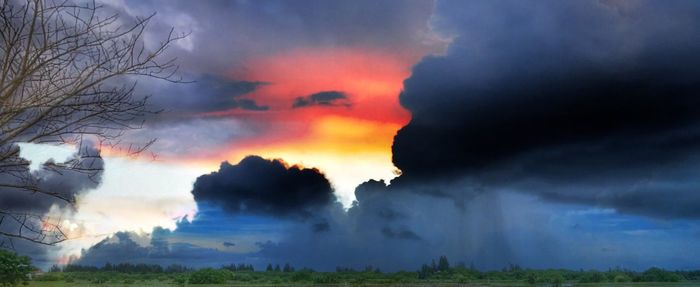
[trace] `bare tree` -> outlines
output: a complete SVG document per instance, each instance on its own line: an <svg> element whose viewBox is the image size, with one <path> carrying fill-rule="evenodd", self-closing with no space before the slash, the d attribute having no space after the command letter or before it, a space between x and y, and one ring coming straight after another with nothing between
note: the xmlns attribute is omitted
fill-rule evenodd
<svg viewBox="0 0 700 287"><path fill-rule="evenodd" d="M99 150L91 152L83 144L83 138L91 137L101 144L124 148L128 154L140 153L153 142L130 145L120 143L119 138L126 130L141 128L145 116L157 112L148 107L148 97L135 95L134 90L137 77L148 77L177 82L175 59L161 60L166 49L175 41L183 37L170 31L160 43L147 45L142 38L153 15L137 19L126 26L116 14L105 15L105 9L95 3L81 4L59 0L0 0L0 193L21 192L40 194L71 206L74 198L42 187L39 180L29 172L27 161L19 156L18 143L39 143L72 144L84 152L68 162L44 164L43 168L56 173L79 172L93 178L101 173L102 166L93 164L100 157ZM60 227L60 220L47 218L40 214L32 214L0 209L0 238L20 238L43 244L54 244L68 239Z"/></svg>

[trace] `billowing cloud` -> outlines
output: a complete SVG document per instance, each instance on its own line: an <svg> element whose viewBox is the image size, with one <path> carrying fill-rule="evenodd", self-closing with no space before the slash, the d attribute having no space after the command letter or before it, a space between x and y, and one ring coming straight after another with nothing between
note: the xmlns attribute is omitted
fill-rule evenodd
<svg viewBox="0 0 700 287"><path fill-rule="evenodd" d="M154 1L108 1L105 5L120 12L124 18L142 16L159 11L146 39L155 42L173 27L179 32L190 33L186 39L177 43L168 54L178 57L178 62L188 71L223 74L240 65L245 59L308 47L352 47L377 48L404 55L419 54L443 44L431 35L427 22L431 14L435 2L416 0L398 2L393 0L371 1L332 2L313 0L290 2L244 1L199 3L195 4L185 1L176 1L163 5Z"/></svg>
<svg viewBox="0 0 700 287"><path fill-rule="evenodd" d="M536 193L546 198L614 207L620 210L664 217L700 217L697 209L700 199L695 191L700 185L694 171L700 163L697 153L700 149L700 82L694 78L700 73L700 58L696 52L700 46L700 10L695 2L677 2L672 5L656 2L559 2L533 3L502 1L471 3L445 1L438 4L440 16L435 25L444 32L458 35L445 57L427 57L414 67L412 76L405 81L400 103L412 112L412 121L398 132L393 145L393 162L404 173L396 184L470 177L484 184L484 189L509 188Z"/></svg>
<svg viewBox="0 0 700 287"><path fill-rule="evenodd" d="M184 117L234 109L257 111L263 111L269 109L269 107L259 104L254 99L246 98L247 95L266 84L262 82L236 80L210 74L204 74L197 76L192 76L191 82L177 83L157 83L153 82L147 83L140 88L145 92L149 92L155 94L151 98L151 105L162 109L166 112L164 116L154 117L153 120L167 120L173 117Z"/></svg>
<svg viewBox="0 0 700 287"><path fill-rule="evenodd" d="M236 160L241 158L228 154L235 150L258 149L261 145L250 138L264 134L268 143L292 146L290 162L334 167L338 184L351 196L353 187L370 175L387 179L394 176L387 148L394 133L408 119L408 114L400 108L394 96L412 63L428 51L439 50L444 43L432 37L427 24L434 3L430 1L357 1L349 2L303 1L294 3L252 2L209 3L194 5L188 2L108 1L103 4L105 14L119 13L117 24L129 24L133 19L157 12L144 35L145 46L160 42L173 25L177 32L190 33L188 37L174 43L166 53L167 58L176 57L186 83L176 84L138 77L137 94L151 94L150 102L155 110L165 110L146 122L141 130L127 131L121 139L128 144L158 139L145 159L112 160L106 172L106 181L99 193L81 196L82 203L71 224L81 225L76 230L100 234L96 237L79 234L81 238L66 243L63 255L100 240L104 235L119 230L147 230L155 223L170 227L175 218L192 213L190 195L180 192L189 187L191 170L227 159ZM289 109L294 97L336 89L352 96L353 103L367 108L347 109ZM309 212L287 210L280 204L269 204L253 197L244 197L241 202L259 204L282 217L301 217L315 209L315 203L294 203L296 207ZM301 68L292 74L306 79L287 78L268 66L257 65L257 61L275 62ZM303 223L303 229L325 234L334 228L321 217ZM310 129L314 134L304 134L306 119L325 117ZM236 77L248 70L273 71L252 77ZM265 156L280 157L289 150L272 149ZM360 150L347 148L349 142L364 142ZM354 124L340 134L334 126ZM330 190L330 183L320 181L319 190ZM58 208L53 215L68 216L68 211ZM264 96L276 97L293 90L278 102ZM310 156L304 151L311 146L318 152ZM335 202L331 193L321 201ZM317 115L314 110L334 110ZM354 170L345 170L344 165L354 165ZM185 161L186 168L172 161ZM233 114L220 114L221 110L233 111ZM240 247L249 245L233 240ZM147 205L160 208L142 209ZM298 90L295 85L307 87Z"/></svg>
<svg viewBox="0 0 700 287"><path fill-rule="evenodd" d="M24 239L48 243L64 240L69 227L57 218L45 215L54 207L72 209L76 206L69 204L94 189L101 183L104 163L96 147L86 141L77 148L66 146L51 146L52 153L40 153L41 145L22 143L14 146L19 149L19 156L7 163L15 163L16 167L5 169L0 174L0 181L4 186L0 187L0 248L11 248L31 256L38 265L52 263L52 254L57 248L41 245ZM26 186L29 188L16 188L8 186ZM42 192L34 192L31 188L37 188ZM49 228L50 224L59 228ZM16 238L21 234L24 238Z"/></svg>
<svg viewBox="0 0 700 287"><path fill-rule="evenodd" d="M231 165L227 162L222 163L218 171L197 178L192 192L197 202L205 202L223 207L228 212L246 214L259 214L277 216L291 216L304 219L313 215L313 210L333 203L335 199L331 185L322 173L315 169L303 168L296 166L288 166L280 160L267 160L257 156L248 156L235 165Z"/></svg>
<svg viewBox="0 0 700 287"><path fill-rule="evenodd" d="M117 260L166 264L185 260L196 266L244 262L263 267L268 263L289 263L329 271L338 266L377 266L385 270L410 270L441 255L483 269L500 268L510 263L535 268L609 268L616 265L638 270L657 265L672 269L695 268L699 254L698 195L698 103L695 98L698 88L698 4L694 2L534 2L498 1L480 2L446 1L437 4L431 27L447 38L455 37L446 55L424 57L404 83L401 104L412 112L412 120L394 137L393 161L403 174L388 185L383 181L370 180L356 187L354 204L346 211L336 204L333 190L321 171L285 165L282 161L249 156L237 164L223 163L217 172L199 177L192 191L200 212L191 222L181 221L173 231L156 230L149 236L121 233L86 251L78 262L97 265ZM187 45L181 50L198 54L187 60L191 69L226 70L253 48L276 57L258 56L236 84L270 82L232 98L259 100L276 112L242 111L229 102L227 108L237 112L218 116L271 117L278 133L230 153L275 155L313 167L325 163L322 170L362 182L378 165L357 154L386 147L382 141L408 118L385 98L383 105L369 104L400 89L394 80L405 75L384 47L404 42L407 33L390 34L391 29L353 29L376 20L362 3L231 3L226 7L268 20L260 30L274 33L243 33L246 38L222 37L218 30L209 28L193 34L194 39L225 38L225 45ZM335 90L352 94L353 109L288 109L293 97ZM220 16L224 8L179 3L172 10L194 15L213 15L210 22L192 25L198 29L236 19L244 22L253 18ZM425 11L405 14L418 8L432 11L432 2L394 6L402 16L383 17L408 27L424 27ZM313 131L303 140L289 144L295 127ZM216 111L217 101L196 108L200 111ZM395 124L376 131L382 121ZM281 46L299 48L283 54ZM356 161L339 161L338 153ZM345 51L332 49L336 45L350 46ZM294 118L284 115L313 111ZM322 143L320 134L334 140ZM340 96L328 94L326 103ZM368 55L365 45L377 50ZM386 42L375 37L391 35ZM302 49L308 45L324 49Z"/></svg>
<svg viewBox="0 0 700 287"><path fill-rule="evenodd" d="M80 257L73 259L70 263L91 266L102 266L107 263L158 264L165 266L172 264L180 264L187 263L187 266L195 267L212 266L212 261L221 264L236 262L243 259L235 254L220 251L216 249L203 247L183 242L171 243L167 241L170 231L156 228L152 234L142 234L131 232L119 232L101 241L88 249L84 250Z"/></svg>
<svg viewBox="0 0 700 287"><path fill-rule="evenodd" d="M412 231L404 228L397 230L395 230L389 227L384 227L381 231L384 236L388 238L408 239L411 240L419 240L422 238L416 234Z"/></svg>
<svg viewBox="0 0 700 287"><path fill-rule="evenodd" d="M216 158L220 151L222 145L226 145L233 141L242 141L255 137L261 128L257 125L244 120L220 117L195 117L191 118L171 119L167 121L146 122L144 129L126 131L125 135L132 141L139 143L144 143L154 139L156 140L148 150L159 158L170 160L200 158Z"/></svg>
<svg viewBox="0 0 700 287"><path fill-rule="evenodd" d="M78 148L66 147L54 147L60 151L51 156L51 154L37 155L34 151L39 146L34 144L19 144L20 153L17 159L17 168L12 171L6 170L0 177L0 181L8 185L33 187L34 186L47 193L54 194L56 197L37 192L33 192L29 189L0 187L0 210L8 211L46 213L52 205L66 206L70 202L74 202L78 194L96 188L100 182L102 174L103 162L98 149L90 143L86 142ZM69 155L65 158L53 158L60 153ZM29 160L23 157L29 157Z"/></svg>
<svg viewBox="0 0 700 287"><path fill-rule="evenodd" d="M371 182L358 189L358 201L347 212L338 207L317 211L316 219L304 221L270 215L236 215L201 201L200 212L191 222L181 222L175 231L154 230L150 236L141 235L142 239L121 240L111 239L104 241L114 246L87 249L78 263L102 265L106 262L144 262L166 264L192 256L187 262L193 266L218 266L235 262L252 264L261 269L268 264L290 264L328 271L338 266L361 268L367 265L377 266L383 270L412 270L438 256L447 254L452 262L469 264L481 269L500 268L510 263L536 268L562 267L573 268L607 268L612 265L623 265L633 269L641 269L660 264L674 268L688 268L696 264L688 254L697 254L698 243L692 239L700 229L697 223L685 222L670 223L618 214L613 210L577 205L550 204L520 193L490 192L475 194L461 206L452 199L386 186L380 182ZM204 253L210 260L204 261L196 252ZM235 246L224 246L222 242L235 242ZM129 253L128 258L119 254Z"/></svg>
<svg viewBox="0 0 700 287"><path fill-rule="evenodd" d="M346 3L306 0L293 3L260 1L192 3L177 0L167 4L144 1L119 1L104 1L105 13L119 12L119 22L125 23L156 12L143 36L146 46L157 44L173 27L177 33L188 33L187 37L176 42L166 51L166 58L175 57L184 80L194 82L177 84L140 78L136 92L149 94L154 110L165 110L146 122L142 131L126 133L123 140L141 142L156 138L160 139L152 147L158 158L169 161L194 162L214 167L224 160L237 161L251 153L322 168L339 191L339 196L345 205L351 203L353 187L369 178L391 179L394 175L388 147L397 128L405 124L410 115L399 106L396 95L411 66L426 53L443 51L446 42L434 36L428 24L435 1L354 1ZM352 109L290 108L297 97L307 97L320 91L341 91L352 100L338 100L304 101L310 104L352 105ZM348 129L341 135L327 127L338 123L363 127ZM311 145L316 152L310 154L299 148ZM191 135L199 140L195 143L181 135ZM203 122L211 123L212 127L202 127ZM361 146L347 147L358 142L363 142Z"/></svg>
<svg viewBox="0 0 700 287"><path fill-rule="evenodd" d="M337 91L324 91L316 93L303 97L297 97L294 101L292 108L299 108L313 106L341 106L350 107L352 104L348 101L348 97L345 93Z"/></svg>

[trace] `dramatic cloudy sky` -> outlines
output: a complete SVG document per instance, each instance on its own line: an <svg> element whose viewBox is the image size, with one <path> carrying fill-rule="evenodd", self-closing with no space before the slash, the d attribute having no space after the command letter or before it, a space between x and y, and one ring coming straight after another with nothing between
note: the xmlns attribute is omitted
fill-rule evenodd
<svg viewBox="0 0 700 287"><path fill-rule="evenodd" d="M639 270L653 266L677 269L700 268L700 155L700 4L696 1L369 1L105 1L105 11L118 12L123 23L157 12L144 38L146 46L154 45L172 28L190 35L173 46L166 55L177 57L187 84L139 79L137 92L152 95L151 104L165 112L147 119L144 128L126 133L125 140L138 142L158 138L147 156L124 158L118 150L102 150L104 171L97 181L43 174L40 162L69 160L75 152L68 147L21 145L23 156L33 161L36 175L47 177L46 184L78 198L76 210L40 201L32 207L24 197L1 197L0 206L22 208L62 218L72 240L48 249L22 243L21 249L43 265L68 262L99 265L109 262L184 263L198 267L246 262L258 266L287 263L323 270L371 265L387 270L412 269L440 255L484 269L499 268L514 262L526 267L606 268L620 266Z"/></svg>

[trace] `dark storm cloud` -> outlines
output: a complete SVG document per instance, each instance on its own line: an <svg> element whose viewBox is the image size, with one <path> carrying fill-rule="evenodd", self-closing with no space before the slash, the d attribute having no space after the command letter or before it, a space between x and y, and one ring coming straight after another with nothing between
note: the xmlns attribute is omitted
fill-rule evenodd
<svg viewBox="0 0 700 287"><path fill-rule="evenodd" d="M448 255L450 262L464 262L480 269L499 269L512 263L534 268L564 267L569 268L606 268L620 264L635 269L645 269L653 265L674 266L693 266L698 243L692 239L700 226L654 221L659 224L651 224L605 210L546 204L527 194L489 192L478 194L459 207L452 199L388 187L373 181L374 189L364 189L364 197L346 212L338 205L317 212L322 221L296 221L267 215L246 218L203 205L192 222L180 222L175 232L156 228L149 238L130 233L127 239L116 236L85 252L77 263L95 265L119 262L154 263L165 265L184 262L191 266L220 266L225 264L246 262L261 270L269 263L278 264L290 263L297 267L305 266L321 271L332 271L337 265L360 269L370 264L386 271L411 270L441 255ZM402 217L384 218L380 212L388 206ZM233 238L237 245L229 247L222 246L221 238ZM613 248L620 252L595 253L603 248ZM262 231L253 237L250 232Z"/></svg>
<svg viewBox="0 0 700 287"><path fill-rule="evenodd" d="M434 23L438 30L458 36L450 46L447 56L427 57L414 67L412 76L405 81L400 101L412 114L412 121L398 132L393 145L393 162L404 173L394 184L431 182L468 176L481 182L486 190L505 187L539 194L547 198L611 206L623 211L666 217L700 217L700 199L695 192L700 185L695 171L700 164L700 81L700 54L700 4L691 1L665 2L644 1L634 2L569 2L553 1L535 2L501 1L475 2L447 1L438 3L439 18Z"/></svg>
<svg viewBox="0 0 700 287"><path fill-rule="evenodd" d="M209 1L202 3L183 1L170 1L166 3L154 1L127 0L104 3L106 15L119 13L119 22L127 24L156 12L144 36L147 47L155 46L174 28L177 33L189 33L186 38L175 42L166 52L165 59L176 58L184 81L195 81L188 84L175 84L141 78L136 88L140 94L150 94L154 110L164 109L163 113L147 120L145 128L139 132L126 134L125 139L136 141L157 137L159 141L153 147L155 153L165 156L188 156L200 153L210 153L222 144L228 144L240 138L239 134L265 127L265 120L237 118L236 129L202 127L202 113L234 109L249 111L265 111L270 109L269 105L247 96L249 92L263 84L265 76L247 81L236 80L231 74L245 73L252 59L263 59L268 56L308 49L352 49L389 51L412 58L424 51L443 49L444 42L434 41L427 25L435 2L420 0L398 1L393 0L331 1L306 0L302 1ZM193 137L209 139L196 145L181 141L181 134L194 133Z"/></svg>
<svg viewBox="0 0 700 287"><path fill-rule="evenodd" d="M330 225L326 222L321 222L319 223L315 223L311 226L313 231L316 232L325 232L330 230Z"/></svg>
<svg viewBox="0 0 700 287"><path fill-rule="evenodd" d="M124 138L134 142L147 142L153 139L159 139L148 149L161 157L189 157L193 156L212 157L217 156L218 150L221 146L256 135L264 125L241 117L229 116L221 116L217 113L235 110L241 111L262 112L269 110L269 106L259 103L254 99L248 98L249 94L267 83L252 81L243 81L210 74L184 76L193 82L177 83L147 81L140 83L138 87L142 93L151 95L150 102L152 110L162 111L147 118L142 129L125 131ZM183 133L196 140L196 145L182 139Z"/></svg>
<svg viewBox="0 0 700 287"><path fill-rule="evenodd" d="M242 98L247 94L251 93L261 86L267 84L262 82L241 81L226 78L209 74L205 74L196 78L192 83L181 83L175 84L167 83L151 86L147 84L143 87L144 91L154 94L151 99L153 105L166 111L165 116L185 116L200 113L223 111L234 109L239 109L257 111L264 111L269 109L269 107L258 104L254 99Z"/></svg>
<svg viewBox="0 0 700 287"><path fill-rule="evenodd" d="M240 99L235 102L235 108L238 108L246 110L259 111L265 111L269 109L269 107L267 106L262 106L257 104L254 100L248 99Z"/></svg>
<svg viewBox="0 0 700 287"><path fill-rule="evenodd" d="M0 174L1 182L11 185L23 186L28 184L29 186L36 185L40 190L54 194L58 197L22 189L8 188L0 188L0 210L14 212L27 212L41 214L47 212L52 205L65 206L69 203L59 197L73 202L78 194L97 187L101 179L103 162L97 149L90 144L84 144L77 153L62 163L50 160L42 164L39 170L30 171L28 165L21 168L21 172L14 173ZM64 165L76 168L68 169L58 167Z"/></svg>
<svg viewBox="0 0 700 287"><path fill-rule="evenodd" d="M407 229L404 227L398 230L395 230L390 227L384 227L381 231L384 236L388 238L406 239L411 240L420 240L421 238L412 231Z"/></svg>
<svg viewBox="0 0 700 287"><path fill-rule="evenodd" d="M293 108L297 108L313 106L341 106L350 107L351 103L347 101L348 97L345 93L337 91L324 91L316 93L303 97L297 97L294 102L292 106Z"/></svg>
<svg viewBox="0 0 700 287"><path fill-rule="evenodd" d="M348 211L331 212L327 215L329 231L319 232L303 228L291 228L282 239L258 244L260 249L254 257L265 258L272 262L290 262L297 266L306 266L322 270L331 270L337 266L347 266L355 268L371 265L389 271L402 270L413 270L441 254L449 254L450 260L473 262L480 268L499 268L510 262L521 262L512 254L501 230L503 224L498 220L502 211L494 201L492 194L486 194L467 203L464 208L458 208L450 198L440 197L387 187L379 181L371 181L360 186L356 191L358 199ZM385 216L390 209L394 216Z"/></svg>
<svg viewBox="0 0 700 287"><path fill-rule="evenodd" d="M148 149L159 156L174 158L186 158L194 156L209 157L215 157L220 155L220 147L236 141L253 138L263 129L261 125L242 119L230 117L222 117L190 116L174 115L170 117L164 115L161 120L145 122L144 129L130 130L125 133L125 137L134 142L141 143L154 139L158 140ZM186 135L190 139L198 139L194 142L183 139L182 135Z"/></svg>
<svg viewBox="0 0 700 287"><path fill-rule="evenodd" d="M323 174L316 169L303 168L296 166L288 166L280 160L267 160L257 156L248 156L235 165L231 165L227 162L222 163L218 171L197 178L192 193L197 203L206 202L220 206L230 213L251 214L256 214L299 218L303 219L312 216L315 210L334 203L335 197L330 184Z"/></svg>
<svg viewBox="0 0 700 287"><path fill-rule="evenodd" d="M165 266L172 264L178 264L192 267L213 266L236 262L243 259L236 254L225 252L192 244L179 242L171 243L166 239L170 236L170 231L166 230L157 234L152 234L150 238L145 235L141 235L131 232L119 232L108 238L83 251L80 258L73 260L71 264L94 266L103 266L107 263L116 264L120 263L145 264L158 264Z"/></svg>
<svg viewBox="0 0 700 287"><path fill-rule="evenodd" d="M153 20L149 38L158 39L174 26L176 31L190 33L187 39L175 43L169 54L177 57L184 70L223 74L244 63L246 59L295 49L311 47L353 47L385 49L397 52L397 47L413 51L430 48L432 44L427 23L431 14L434 2L418 0L403 1L387 0L338 1L304 0L291 2L283 1L216 1L201 3L194 3L187 1L173 1L166 3L143 1L130 1L109 3L105 4L121 12L120 16L145 16L157 10L158 14Z"/></svg>
<svg viewBox="0 0 700 287"><path fill-rule="evenodd" d="M27 161L22 159L23 163L14 173L0 173L0 180L3 184L23 186L27 184L38 187L41 191L54 194L58 197L28 190L5 187L0 187L0 209L3 213L0 220L0 233L15 235L21 234L26 238L48 242L55 240L53 232L35 232L43 229L45 214L49 212L52 206L63 207L70 207L68 201L74 202L77 196L97 187L100 183L104 164L97 149L90 143L85 142L77 152L63 162L52 159L40 164L39 170L31 171ZM56 251L57 247L43 245L10 236L0 235L0 248L9 248L32 258L34 264L38 266L46 266L55 263L49 253ZM71 169L59 168L59 164L75 168ZM27 213L30 217L23 217Z"/></svg>
<svg viewBox="0 0 700 287"><path fill-rule="evenodd" d="M402 104L413 112L413 119L394 140L394 161L404 173L390 185L373 179L356 187L356 201L347 212L332 203L332 193L325 186L301 201L296 180L280 189L277 179L303 171L255 157L235 165L224 163L219 171L199 178L194 193L201 213L203 204L213 204L234 213L252 213L272 218L282 231L255 241L257 249L245 254L245 262L262 268L268 263L289 263L329 271L338 266L377 266L385 270L412 270L438 256L447 254L451 262L464 262L481 269L498 269L512 263L534 268L607 268L617 265L641 270L656 265L671 268L695 266L699 249L697 223L676 218L660 221L590 206L611 206L620 212L667 217L696 217L700 199L696 192L700 159L692 155L697 146L696 63L698 7L694 2L587 2L459 1L439 3L433 25L447 35L458 35L446 56L426 58L415 68L401 97ZM138 248L124 239L129 248L94 248L83 258L100 258L102 263L112 257L98 249L131 254L132 260L165 263L177 260L217 266L222 260L243 262L233 255L192 245L168 244L170 252L161 251L167 240L154 240L146 247ZM187 233L183 238L206 239L222 233L221 229L272 224L258 221L244 223L227 217L199 217L169 235ZM245 238L225 235L235 240L237 248L245 244ZM312 215L314 220L286 220L290 217Z"/></svg>

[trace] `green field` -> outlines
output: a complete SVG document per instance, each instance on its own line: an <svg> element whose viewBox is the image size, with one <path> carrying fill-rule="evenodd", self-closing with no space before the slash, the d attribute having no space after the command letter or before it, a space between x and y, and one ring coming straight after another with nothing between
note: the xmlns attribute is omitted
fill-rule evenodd
<svg viewBox="0 0 700 287"><path fill-rule="evenodd" d="M89 281L78 281L72 282L58 281L50 282L32 281L26 286L33 287L69 287L73 286L77 287L92 286L128 287L143 286L163 287L168 286L214 286L267 287L310 286L340 287L353 286L362 286L369 287L376 286L427 287L444 287L453 286L457 287L462 286L466 287L475 286L492 286L496 287L515 286L551 286L547 284L538 284L532 285L522 282L494 282L478 281L466 283L432 283L402 284L398 283L390 284L317 284L310 283L306 284L252 284L238 283L234 282L221 284L180 284L172 282L166 282L155 280L149 281L141 281L130 284L118 283L93 283ZM605 287L671 287L700 286L700 282L629 282L627 283L573 283L568 286Z"/></svg>
<svg viewBox="0 0 700 287"><path fill-rule="evenodd" d="M624 278L638 281L645 280L674 280L678 282L613 282L622 278L618 271L599 272L595 271L543 270L499 271L483 272L467 269L454 269L430 274L426 277L421 276L420 272L404 272L384 273L375 271L347 272L315 272L308 269L287 272L233 271L222 269L205 268L194 271L171 273L129 273L109 271L75 272L52 272L37 276L28 282L28 286L40 287L99 286L121 287L136 286L233 286L258 287L315 286L341 287L356 286L370 287L374 286L437 287L460 286L519 286L526 287L545 286L549 287L562 286L618 287L627 286L641 287L684 286L700 286L700 281L671 276L653 278L640 273L631 273ZM217 284L198 284L200 283L219 283Z"/></svg>

